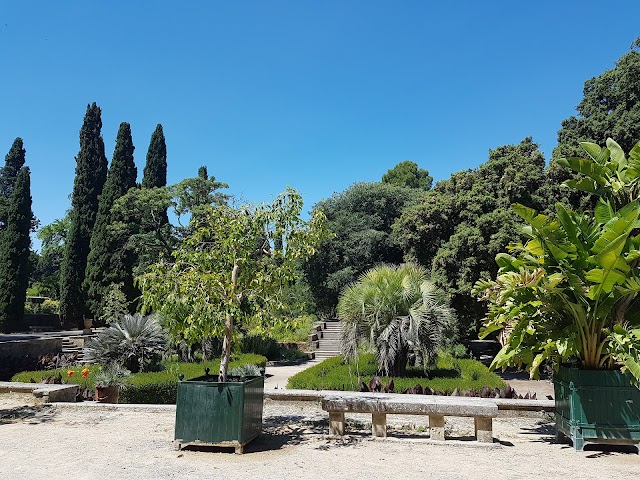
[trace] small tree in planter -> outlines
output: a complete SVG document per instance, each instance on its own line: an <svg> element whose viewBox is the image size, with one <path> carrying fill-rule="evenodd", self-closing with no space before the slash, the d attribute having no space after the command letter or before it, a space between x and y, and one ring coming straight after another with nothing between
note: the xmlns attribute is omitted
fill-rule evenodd
<svg viewBox="0 0 640 480"><path fill-rule="evenodd" d="M251 316L260 318L265 324L270 322L269 312L281 307L281 294L285 285L294 279L296 262L311 256L322 239L327 235L324 215L318 212L308 221L301 220L302 203L301 196L294 190L289 189L277 197L271 205L246 206L236 209L226 205L213 207L199 215L192 233L174 253L171 261L163 260L150 267L149 271L138 279L144 305L162 313L167 327L175 337L194 343L208 337L224 337L218 381L226 383L235 323L246 321Z"/></svg>
<svg viewBox="0 0 640 480"><path fill-rule="evenodd" d="M581 450L585 440L640 441L640 391L630 383L640 383L640 278L638 271L640 256L640 143L634 147L628 159L615 141L608 139L606 149L590 143L581 143L589 158L566 158L558 163L585 175L582 180L566 182L568 186L593 193L599 197L594 213L573 212L558 203L556 218L547 217L521 205L514 205L514 211L527 222L524 232L530 239L524 244L512 244L509 248L511 254L499 254L496 259L500 268L496 280L477 282L474 292L489 303L489 311L481 337L497 330L510 331L506 344L494 360L492 367L525 366L535 378L542 364L550 360L555 365L556 420L558 431L571 437L577 450ZM560 365L572 359L577 368L564 368ZM620 371L629 373L626 378Z"/></svg>

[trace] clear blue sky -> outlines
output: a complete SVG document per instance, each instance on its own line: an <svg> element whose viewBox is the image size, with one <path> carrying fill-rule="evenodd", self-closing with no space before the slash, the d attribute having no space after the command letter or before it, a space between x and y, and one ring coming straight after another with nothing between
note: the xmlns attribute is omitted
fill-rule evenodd
<svg viewBox="0 0 640 480"><path fill-rule="evenodd" d="M0 154L4 156L17 136L23 137L32 177L33 209L43 225L63 216L70 203L79 133L87 103L95 101L101 106L107 158L111 157L119 122L131 123L140 179L150 136L157 122L164 124L168 153L168 179L170 184L195 174L203 163L218 180L230 183L229 192L249 201L269 200L289 184L302 192L306 208L357 181L375 181L397 163L410 158L439 180L460 169L476 167L487 159L488 150L532 135L549 159L561 121L575 112L585 80L610 68L639 34L640 1L451 1L240 1L183 2L145 1L0 1Z"/></svg>

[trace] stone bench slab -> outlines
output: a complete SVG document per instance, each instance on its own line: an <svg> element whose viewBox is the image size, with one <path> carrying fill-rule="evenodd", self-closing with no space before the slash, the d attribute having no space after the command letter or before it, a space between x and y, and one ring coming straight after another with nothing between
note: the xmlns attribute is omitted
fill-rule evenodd
<svg viewBox="0 0 640 480"><path fill-rule="evenodd" d="M337 411L359 413L412 414L424 415L435 414L447 416L494 417L498 416L498 406L494 400L474 397L462 397L427 395L386 394L382 393L349 392L338 395L325 395L322 401L322 408L326 411Z"/></svg>
<svg viewBox="0 0 640 480"><path fill-rule="evenodd" d="M12 382L0 382L0 393L30 393L38 398L42 398L44 402L75 402L79 386L75 384L48 384L34 383Z"/></svg>

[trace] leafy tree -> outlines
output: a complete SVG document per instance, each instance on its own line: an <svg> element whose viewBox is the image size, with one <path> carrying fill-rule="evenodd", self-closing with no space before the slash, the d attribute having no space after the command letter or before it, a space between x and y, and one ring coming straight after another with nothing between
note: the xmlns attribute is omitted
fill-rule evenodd
<svg viewBox="0 0 640 480"><path fill-rule="evenodd" d="M11 148L5 157L5 166L0 169L0 197L6 198L10 197L18 175L25 163L25 155L26 151L23 147L23 140L19 137L14 140Z"/></svg>
<svg viewBox="0 0 640 480"><path fill-rule="evenodd" d="M179 219L186 214L191 214L191 219L195 220L205 212L209 206L218 205L224 205L231 197L216 190L228 188L228 184L216 181L215 176L208 176L207 166L201 166L198 171L198 176L194 178L188 178L183 180L174 187L176 200L175 205L175 212Z"/></svg>
<svg viewBox="0 0 640 480"><path fill-rule="evenodd" d="M415 162L407 160L399 163L394 168L389 170L382 178L382 183L387 183L412 188L417 188L425 190L430 190L432 186L433 177L430 176L428 170L420 168L418 166Z"/></svg>
<svg viewBox="0 0 640 480"><path fill-rule="evenodd" d="M454 330L453 325L455 318L454 310L449 307L446 295L428 280L427 270L414 265L407 264L399 266L381 265L370 270L361 276L358 282L347 287L341 295L337 310L339 318L343 321L342 346L343 351L348 358L357 359L361 340L369 340L375 349L379 368L385 375L397 377L405 376L409 352L413 351L422 357L425 368L436 356L438 348L443 344L446 333Z"/></svg>
<svg viewBox="0 0 640 480"><path fill-rule="evenodd" d="M24 314L24 307L29 279L30 257L30 232L33 216L31 208L30 179L30 173L28 167L22 167L13 186L6 210L6 226L0 233L0 329L5 332L13 331Z"/></svg>
<svg viewBox="0 0 640 480"><path fill-rule="evenodd" d="M78 327L87 311L85 293L82 287L90 248L90 240L98 209L98 200L103 188L107 174L107 161L104 151L104 144L101 134L102 123L101 118L101 109L94 103L88 106L80 134L80 150L76 160L76 173L72 198L72 204L70 216L71 224L65 245L65 252L61 266L60 309L64 327Z"/></svg>
<svg viewBox="0 0 640 480"><path fill-rule="evenodd" d="M40 255L33 256L35 252L32 252L32 264L31 287L41 296L48 296L58 300L60 293L60 270L62 259L64 255L66 237L70 228L70 218L68 213L61 219L57 219L50 224L43 227L37 232L36 236L42 243Z"/></svg>
<svg viewBox="0 0 640 480"><path fill-rule="evenodd" d="M469 295L474 284L480 277L494 275L497 269L494 258L518 233L519 223L509 207L514 202L537 208L545 208L547 200L540 194L546 181L544 170L545 165L544 158L531 138L525 138L520 144L499 147L490 152L488 161L477 169L458 172L449 179L438 183L419 204L407 208L394 226L394 236L397 243L403 245L407 258L431 269L431 279L451 296L458 315L463 336L475 336L484 312L484 306L476 301Z"/></svg>
<svg viewBox="0 0 640 480"><path fill-rule="evenodd" d="M128 301L132 302L137 295L133 282L133 269L136 259L133 251L125 246L128 239L125 235L115 235L112 229L108 228L115 222L112 208L118 198L126 194L136 183L137 171L134 161L134 146L132 141L130 125L123 121L118 131L115 149L102 193L99 199L98 211L90 243L90 248L84 282L84 289L87 294L87 306L93 317L97 318L100 314L102 300L110 284L121 284Z"/></svg>
<svg viewBox="0 0 640 480"><path fill-rule="evenodd" d="M632 45L631 50L618 59L614 68L607 70L600 75L585 81L583 98L577 107L577 115L570 117L562 122L562 127L558 133L558 145L554 150L549 169L550 198L559 199L575 207L592 208L595 197L582 191L561 187L562 183L569 179L581 180L583 176L573 173L557 164L557 160L561 158L579 157L581 153L579 142L591 142L597 144L604 144L608 137L615 138L623 151L630 151L640 138L640 37Z"/></svg>
<svg viewBox="0 0 640 480"><path fill-rule="evenodd" d="M176 229L169 223L165 221L167 209L174 204L172 188L164 187L140 188L131 189L116 201L112 211L115 221L110 227L110 233L119 238L128 238L125 248L133 250L138 258L133 271L135 276L143 273L147 267L163 256L169 256L177 245Z"/></svg>
<svg viewBox="0 0 640 480"><path fill-rule="evenodd" d="M324 234L324 216L317 211L309 222L301 220L302 203L300 195L295 190L287 190L276 198L272 204L237 209L224 205L210 208L195 230L173 254L173 261L161 260L138 280L144 304L163 314L167 326L174 338L184 338L190 345L208 337L224 337L220 369L220 381L226 381L234 325L259 316L265 323L271 320L270 311L281 306L280 290L293 279L296 261L312 255ZM273 238L279 235L285 238L284 249L274 249Z"/></svg>
<svg viewBox="0 0 640 480"><path fill-rule="evenodd" d="M391 237L392 225L406 206L420 198L423 194L420 190L382 183L359 183L319 203L314 207L314 211L322 211L327 215L329 229L335 236L325 239L319 249L318 254L303 263L303 269L319 311L325 314L330 314L335 310L339 294L344 287L357 279L360 274L379 263L401 263L403 259L403 248Z"/></svg>

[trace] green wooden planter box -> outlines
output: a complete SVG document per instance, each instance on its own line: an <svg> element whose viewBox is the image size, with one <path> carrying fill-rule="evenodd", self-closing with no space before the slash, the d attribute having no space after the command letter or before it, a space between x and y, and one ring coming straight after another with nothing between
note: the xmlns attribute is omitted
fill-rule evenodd
<svg viewBox="0 0 640 480"><path fill-rule="evenodd" d="M260 434L262 427L264 384L264 377L252 377L244 381L231 381L223 383L211 380L212 376L205 376L178 382L176 409L175 444L177 450L187 444L194 444L231 447L235 447L237 453L243 453L244 446Z"/></svg>
<svg viewBox="0 0 640 480"><path fill-rule="evenodd" d="M582 451L586 442L618 444L631 444L640 443L640 390L631 384L630 379L619 371L583 370L576 368L561 367L554 376L555 406L555 415L557 434L559 440L565 436L571 439L576 451Z"/></svg>

